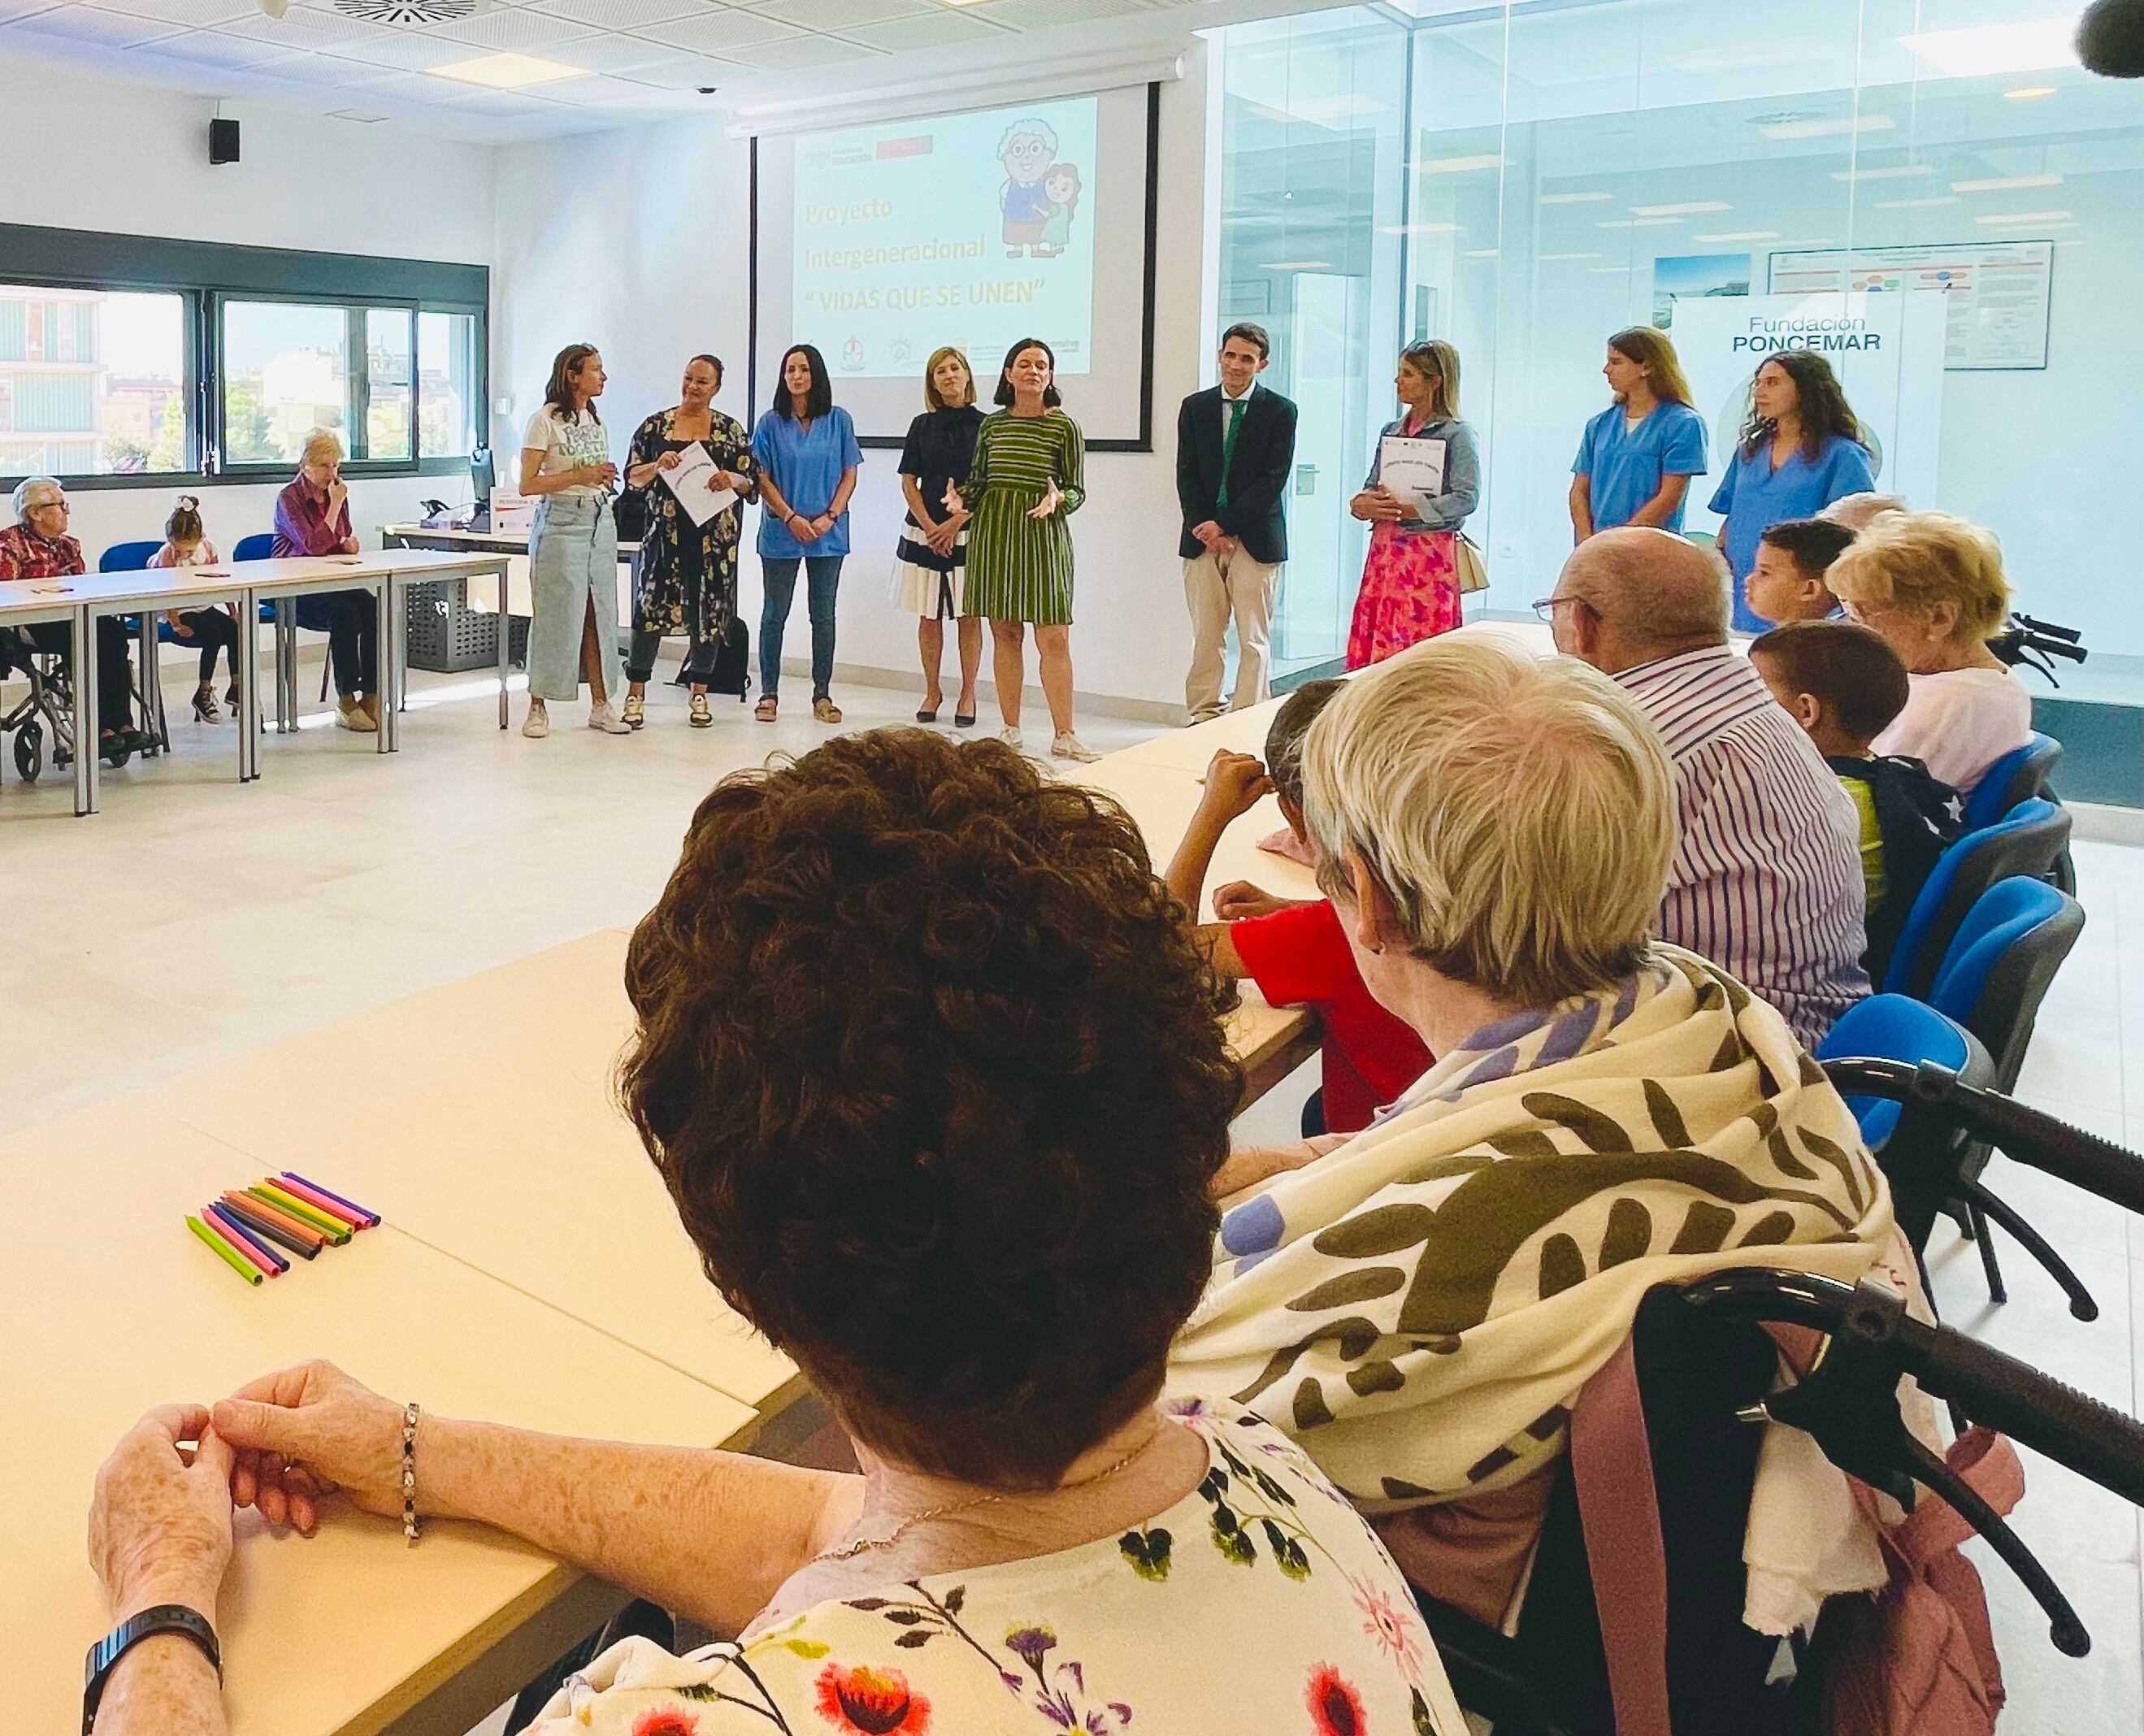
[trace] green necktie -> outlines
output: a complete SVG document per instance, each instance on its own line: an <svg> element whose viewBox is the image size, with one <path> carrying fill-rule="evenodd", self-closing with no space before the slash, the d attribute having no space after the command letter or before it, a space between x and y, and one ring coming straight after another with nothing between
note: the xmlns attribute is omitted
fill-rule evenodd
<svg viewBox="0 0 2144 1736"><path fill-rule="evenodd" d="M1229 418L1224 432L1223 449L1223 474L1217 496L1217 509L1226 507L1228 502L1228 473L1248 400L1247 394L1228 402Z"/></svg>

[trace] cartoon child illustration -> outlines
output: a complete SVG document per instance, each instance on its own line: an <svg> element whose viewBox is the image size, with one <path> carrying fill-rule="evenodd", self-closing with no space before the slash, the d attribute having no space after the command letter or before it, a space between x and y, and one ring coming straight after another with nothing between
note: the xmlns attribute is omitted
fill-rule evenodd
<svg viewBox="0 0 2144 1736"><path fill-rule="evenodd" d="M1050 208L1041 231L1040 244L1033 250L1038 256L1055 258L1065 251L1070 240L1072 216L1076 211L1083 186L1079 170L1071 163L1054 162L1041 183Z"/></svg>
<svg viewBox="0 0 2144 1736"><path fill-rule="evenodd" d="M1042 184L1060 147L1054 129L1040 118L1030 117L1014 123L1001 137L997 154L1009 176L1000 192L1003 221L1002 237L1010 258L1019 258L1028 250L1041 255L1043 232L1050 211L1050 201Z"/></svg>

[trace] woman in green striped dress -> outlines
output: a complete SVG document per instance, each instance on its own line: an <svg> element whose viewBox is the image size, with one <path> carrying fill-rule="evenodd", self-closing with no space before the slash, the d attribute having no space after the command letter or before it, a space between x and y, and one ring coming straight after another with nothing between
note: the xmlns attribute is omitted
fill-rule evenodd
<svg viewBox="0 0 2144 1736"><path fill-rule="evenodd" d="M1073 590L1073 549L1067 518L1084 503L1084 440L1079 427L1062 409L1054 380L1054 352L1040 339L1023 339L1008 352L994 397L1001 408L982 423L970 474L945 502L968 530L965 609L989 618L994 641L994 672L1005 740L1018 747L1025 677L1025 629L1031 624L1054 732L1051 755L1082 762L1099 757L1074 732L1074 682L1069 642Z"/></svg>

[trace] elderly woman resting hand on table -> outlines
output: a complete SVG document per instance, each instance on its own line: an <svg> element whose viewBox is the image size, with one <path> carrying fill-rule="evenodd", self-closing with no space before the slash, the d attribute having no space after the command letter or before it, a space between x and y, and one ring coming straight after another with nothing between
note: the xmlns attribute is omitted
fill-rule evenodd
<svg viewBox="0 0 2144 1736"><path fill-rule="evenodd" d="M729 777L701 806L665 895L635 934L627 975L639 1027L623 1070L624 1098L717 1287L810 1376L854 1441L861 1476L801 1470L715 1451L604 1445L422 1413L413 1434L416 1510L489 1523L737 1639L681 1659L628 1639L567 1680L535 1728L561 1732L860 1733L1383 1730L1459 1736L1465 1728L1403 1578L1354 1514L1280 1432L1230 1406L1159 1402L1168 1347L1206 1285L1218 1213L1208 1197L1241 1083L1219 1024L1233 997L1204 965L1129 820L1104 796L1046 781L1011 748L901 730L836 739L792 764ZM376 1513L402 1513L404 1409L319 1363L266 1377L212 1413L159 1413L107 1466L92 1522L109 1562L158 1554L166 1533L211 1533L192 1570L154 1588L209 1613L229 1535L219 1480L236 1445L236 1497L309 1533L344 1499ZM187 1639L170 1637L113 1679L114 1729L218 1729L216 1682ZM154 1505L140 1491L184 1484L190 1500ZM114 1597L140 1596L137 1575L108 1569ZM190 1470L174 1443L202 1441Z"/></svg>
<svg viewBox="0 0 2144 1736"><path fill-rule="evenodd" d="M1493 1624L1502 1619L1546 1512L1573 1399L1625 1341L1648 1288L1751 1263L1857 1280L1896 1247L1889 1193L1844 1104L1775 1012L1714 965L1649 939L1675 842L1671 775L1658 737L1622 690L1586 666L1486 637L1429 642L1354 678L1313 726L1303 748L1304 809L1319 870L1372 997L1414 1029L1438 1061L1377 1122L1352 1139L1251 1155L1234 1167L1211 1288L1171 1354L1170 1390L1225 1396L1285 1428L1368 1514L1416 1586Z"/></svg>

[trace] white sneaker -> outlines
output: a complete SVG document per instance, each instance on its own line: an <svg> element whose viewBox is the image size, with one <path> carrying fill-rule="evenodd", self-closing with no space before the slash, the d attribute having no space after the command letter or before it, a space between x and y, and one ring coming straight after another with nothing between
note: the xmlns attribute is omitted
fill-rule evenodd
<svg viewBox="0 0 2144 1736"><path fill-rule="evenodd" d="M546 704L542 699L533 699L529 702L528 712L522 730L524 736L531 738L543 738L550 733Z"/></svg>
<svg viewBox="0 0 2144 1736"><path fill-rule="evenodd" d="M1017 751L1023 751L1024 746L1021 731L1016 727L1008 727L1000 731L998 739Z"/></svg>
<svg viewBox="0 0 2144 1736"><path fill-rule="evenodd" d="M1070 730L1058 733L1054 738L1050 750L1052 756L1084 763L1097 761L1102 756L1089 747Z"/></svg>
<svg viewBox="0 0 2144 1736"><path fill-rule="evenodd" d="M592 730L612 735L630 735L633 732L632 726L621 719L608 700L599 700L591 704L587 725Z"/></svg>

